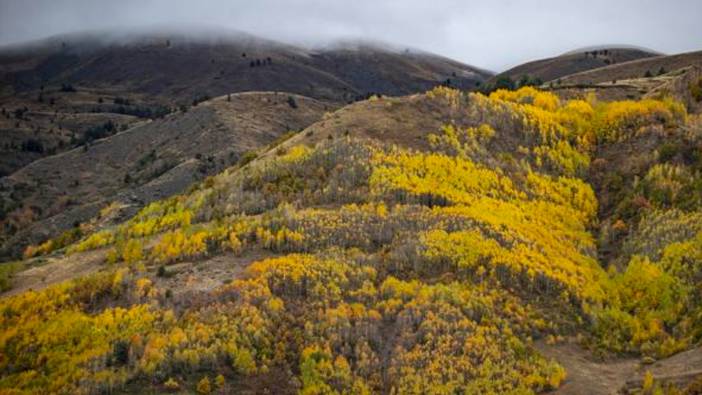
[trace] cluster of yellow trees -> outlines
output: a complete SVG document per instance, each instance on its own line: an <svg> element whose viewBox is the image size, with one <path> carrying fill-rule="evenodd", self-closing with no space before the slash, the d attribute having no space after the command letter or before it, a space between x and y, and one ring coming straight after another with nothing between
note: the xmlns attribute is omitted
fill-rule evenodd
<svg viewBox="0 0 702 395"><path fill-rule="evenodd" d="M4 299L1 304L0 369L3 373L0 386L22 392L86 393L108 391L123 387L129 379L142 375L174 378L170 375L182 374L233 360L230 366L243 374L248 374L256 370L252 346L262 350L260 336L264 329L251 308L239 314L227 309L247 308L230 306L226 302L193 310L178 318L169 307L157 304L163 292L145 278L136 279L122 270L111 274L96 275L36 292L30 291L15 297ZM95 305L108 304L118 299L132 301L129 307L109 307L97 313L89 312Z"/></svg>
<svg viewBox="0 0 702 395"><path fill-rule="evenodd" d="M502 292L462 282L439 285L379 277L376 270L353 254L322 259L307 255L290 255L251 264L244 277L213 291L214 302L204 305L195 303L177 315L162 299L163 291L148 280L122 271L99 275L1 300L0 309L2 387L22 391L81 392L117 390L130 380L143 374L159 381L164 388L180 386L184 376L200 371L220 371L238 378L261 375L292 362L291 370L300 371L299 388L302 393L344 392L350 388L367 393L385 388L402 393L441 393L460 391L525 391L556 388L564 377L563 368L541 357L519 337L536 329L548 329L530 308L524 307L517 299ZM130 307L108 307L96 314L90 309L117 300L131 300ZM385 346L394 349L389 361L382 360ZM386 337L390 325L397 337Z"/></svg>
<svg viewBox="0 0 702 395"><path fill-rule="evenodd" d="M695 233L690 237L685 234L693 230L694 226L688 228L677 228L674 233L665 235L671 242L661 249L649 254L655 258L649 258L644 250L640 251L643 255L634 255L628 263L624 272L615 276L613 280L613 289L609 295L612 300L612 307L598 315L600 319L594 330L600 334L599 340L607 347L618 351L637 352L655 356L666 356L685 349L702 338L702 309L699 303L702 292L702 232Z"/></svg>
<svg viewBox="0 0 702 395"><path fill-rule="evenodd" d="M64 232L56 238L48 240L36 246L31 245L26 248L23 255L25 259L48 254L54 251L65 247L77 241L82 237L83 233L80 227L76 227Z"/></svg>
<svg viewBox="0 0 702 395"><path fill-rule="evenodd" d="M444 127L427 137L425 151L346 137L322 142L315 147L291 147L272 157L250 163L244 171L228 170L185 194L149 205L126 224L93 233L67 248L70 253L108 247L106 273L0 300L0 388L33 391L75 392L108 391L140 379L160 390L187 389L207 393L216 388L232 390L250 378L261 384L271 377L288 380L291 388L306 394L349 393L531 393L557 388L567 375L562 366L541 356L533 347L533 336L559 335L561 320L548 320L552 313L571 318L571 325L582 331L592 346L605 350L663 356L687 347L702 337L699 306L702 234L660 230L657 223L695 223L690 212L651 214L624 244L628 262L607 270L599 263L594 229L598 226L598 202L592 188L583 177L598 144L634 137L642 127L670 127L687 116L678 104L667 99L600 103L593 98L564 101L552 94L528 87L515 91L498 91L486 96L437 87L422 99L451 109ZM263 248L278 257L251 263L243 275L213 290L196 295L175 293L153 280L152 267L227 253L243 256ZM661 164L640 181L642 189L671 191L673 204L696 179L689 170ZM653 243L642 243L633 236L657 235Z"/></svg>

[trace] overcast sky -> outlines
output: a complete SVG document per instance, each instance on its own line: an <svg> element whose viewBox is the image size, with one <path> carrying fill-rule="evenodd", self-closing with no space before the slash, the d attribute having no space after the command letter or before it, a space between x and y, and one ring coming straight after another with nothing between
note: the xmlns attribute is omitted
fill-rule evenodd
<svg viewBox="0 0 702 395"><path fill-rule="evenodd" d="M359 38L376 40L422 49L495 71L499 71L525 61L556 55L580 47L603 44L633 44L669 53L702 49L702 0L396 0L108 0L0 0L0 45L41 38L56 34L84 30L149 27L156 25L204 25L242 30L257 35L296 44L316 45L339 39Z"/></svg>

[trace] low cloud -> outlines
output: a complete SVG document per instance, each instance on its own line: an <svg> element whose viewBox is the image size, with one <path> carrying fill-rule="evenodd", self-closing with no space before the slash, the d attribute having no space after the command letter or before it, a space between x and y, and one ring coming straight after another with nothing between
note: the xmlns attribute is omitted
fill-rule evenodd
<svg viewBox="0 0 702 395"><path fill-rule="evenodd" d="M422 0L357 0L353 1L307 0L216 0L195 2L183 0L133 0L115 1L87 0L0 0L0 45L38 39L51 35L86 30L127 30L151 28L155 26L207 26L211 28L236 29L266 38L307 46L325 45L337 40L358 39L375 40L422 49L478 66L498 71L527 60L554 55L580 47L603 44L627 44L638 45L669 53L700 49L702 2L698 0L656 1L649 0L523 1L511 0L484 1Z"/></svg>

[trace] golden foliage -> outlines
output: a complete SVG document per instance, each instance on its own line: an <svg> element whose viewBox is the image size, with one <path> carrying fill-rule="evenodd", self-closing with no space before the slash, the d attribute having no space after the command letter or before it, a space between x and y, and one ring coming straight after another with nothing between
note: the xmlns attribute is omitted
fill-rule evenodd
<svg viewBox="0 0 702 395"><path fill-rule="evenodd" d="M570 330L586 331L595 345L611 350L661 356L675 352L702 338L699 306L702 232L693 237L675 227L636 231L641 237L656 236L653 243L628 242L633 256L621 272L601 269L592 230L597 226L598 201L584 177L596 145L626 138L646 127L669 127L685 119L684 109L670 99L600 103L594 100L564 100L531 87L482 95L438 87L417 99L450 109L441 132L428 136L429 150L422 152L349 138L322 142L313 148L298 145L211 178L186 194L148 205L126 224L93 233L67 248L72 253L112 245L107 261L126 263L106 268L108 272L0 300L0 388L27 392L82 393L115 391L131 381L159 383L168 390L186 388L203 393L230 391L228 383L260 378L272 372L293 372L300 393L535 393L557 388L567 376L562 366L541 356L532 346L532 335L557 338L563 329L553 315L572 317ZM210 291L163 290L169 279L150 277L142 268L229 252L245 258L264 249L277 257L253 262L239 276ZM674 204L698 178L690 165L666 164L652 167L640 181L641 188ZM27 257L54 251L69 244L53 240L28 250ZM696 217L685 212L675 221L661 214L662 221L690 227ZM637 228L627 220L621 231Z"/></svg>

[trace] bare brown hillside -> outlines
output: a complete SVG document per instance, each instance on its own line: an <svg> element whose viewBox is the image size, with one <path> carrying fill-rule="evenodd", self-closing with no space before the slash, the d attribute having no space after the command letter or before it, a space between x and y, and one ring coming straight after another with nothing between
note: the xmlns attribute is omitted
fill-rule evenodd
<svg viewBox="0 0 702 395"><path fill-rule="evenodd" d="M487 84L494 83L499 77L508 77L515 81L519 81L522 77L526 76L532 79L538 79L542 81L551 81L569 75L610 65L657 56L654 53L639 49L627 48L603 48L601 49L586 51L580 51L576 53L569 53L550 58L537 60L522 64L512 68L497 75L489 80Z"/></svg>
<svg viewBox="0 0 702 395"><path fill-rule="evenodd" d="M659 75L661 71L668 72L676 70L693 65L702 65L702 51L698 51L674 55L651 57L612 65L592 70L582 72L562 77L560 81L562 85L588 85L628 79L633 79L645 77L649 72L651 76Z"/></svg>

